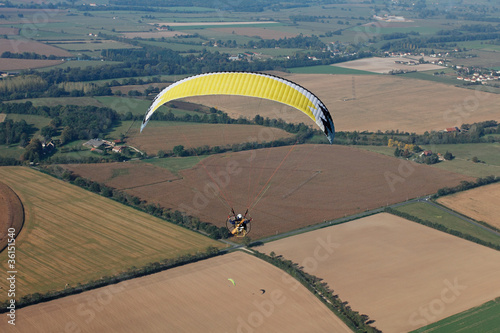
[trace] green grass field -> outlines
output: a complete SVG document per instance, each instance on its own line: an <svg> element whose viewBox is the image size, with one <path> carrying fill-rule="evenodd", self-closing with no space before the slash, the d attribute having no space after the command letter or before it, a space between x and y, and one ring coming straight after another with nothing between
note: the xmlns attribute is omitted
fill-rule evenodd
<svg viewBox="0 0 500 333"><path fill-rule="evenodd" d="M452 161L444 161L431 165L433 167L474 177L485 177L491 175L500 176L500 143L472 143L470 144L451 144L429 145L422 145L421 147L426 150L430 150L434 152L443 154L447 151L451 152L455 157ZM394 148L383 146L369 146L357 145L356 148L367 150L390 156L394 156ZM471 161L475 155L482 162L476 163Z"/></svg>
<svg viewBox="0 0 500 333"><path fill-rule="evenodd" d="M451 161L446 161L433 165L435 167L476 177L484 177L490 175L500 176L500 143L472 143L470 144L460 144L434 145L422 146L423 149L428 149L443 154L447 151L451 152L456 157ZM479 159L480 163L471 162L473 157L477 157Z"/></svg>
<svg viewBox="0 0 500 333"><path fill-rule="evenodd" d="M25 120L26 122L27 123L32 125L38 129L39 130L49 124L51 120L50 118L36 115L14 114L8 114L5 119L9 119L15 122L17 122L21 120ZM38 134L38 131L35 133L34 134Z"/></svg>
<svg viewBox="0 0 500 333"><path fill-rule="evenodd" d="M85 106L89 105L101 107L105 105L99 102L95 98L91 97L47 97L45 98L25 99L19 100L9 101L9 103L24 103L29 101L35 106L46 106L69 105Z"/></svg>
<svg viewBox="0 0 500 333"><path fill-rule="evenodd" d="M402 206L396 208L396 210L407 213L425 220L442 225L446 227L478 238L486 242L490 242L497 245L500 245L500 237L448 213L434 206L420 202L418 203L412 203Z"/></svg>
<svg viewBox="0 0 500 333"><path fill-rule="evenodd" d="M26 167L0 167L0 179L16 192L23 203L26 215L25 226L16 240L16 298L32 293L63 289L65 285L75 286L80 283L119 273L133 266L140 267L145 264L203 250L210 246L222 247L221 243L191 231L159 219L134 209ZM7 254L4 250L0 255L0 267L3 272L7 272ZM0 286L4 290L8 290L7 279L0 279ZM0 301L6 300L8 294L2 293Z"/></svg>
<svg viewBox="0 0 500 333"><path fill-rule="evenodd" d="M476 333L491 333L500 332L500 298L497 298L478 307L473 308L458 314L454 315L442 320L411 332L412 333Z"/></svg>

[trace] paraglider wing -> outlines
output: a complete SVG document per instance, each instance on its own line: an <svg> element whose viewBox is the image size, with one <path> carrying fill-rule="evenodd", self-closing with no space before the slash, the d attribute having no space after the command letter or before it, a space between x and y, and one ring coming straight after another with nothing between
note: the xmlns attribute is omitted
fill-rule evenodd
<svg viewBox="0 0 500 333"><path fill-rule="evenodd" d="M235 287L235 282L232 278L228 278L228 279Z"/></svg>
<svg viewBox="0 0 500 333"><path fill-rule="evenodd" d="M162 105L172 100L193 96L214 95L235 95L255 97L276 101L293 107L307 114L319 127L325 134L331 144L334 138L335 132L333 121L331 116L325 105L312 93L304 88L292 82L276 76L265 74L246 72L215 72L196 75L178 81L172 84L159 93L148 110L141 126L141 132L147 124L154 112Z"/></svg>

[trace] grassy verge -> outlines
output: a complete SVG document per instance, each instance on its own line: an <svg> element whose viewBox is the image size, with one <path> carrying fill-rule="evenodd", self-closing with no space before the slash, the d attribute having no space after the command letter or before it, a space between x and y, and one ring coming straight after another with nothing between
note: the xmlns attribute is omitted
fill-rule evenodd
<svg viewBox="0 0 500 333"><path fill-rule="evenodd" d="M471 241L480 240L483 245L490 244L497 247L500 247L500 237L477 226L467 222L442 210L437 207L421 202L418 203L412 203L393 209L394 211L409 215L411 217L416 217L424 222L428 222L423 224L438 228L440 230L468 239L472 237Z"/></svg>
<svg viewBox="0 0 500 333"><path fill-rule="evenodd" d="M432 324L411 332L412 333L425 333L429 332L438 333L454 333L458 332L465 333L488 332L491 333L500 332L500 298L497 298L478 307L473 308L458 314L454 315Z"/></svg>

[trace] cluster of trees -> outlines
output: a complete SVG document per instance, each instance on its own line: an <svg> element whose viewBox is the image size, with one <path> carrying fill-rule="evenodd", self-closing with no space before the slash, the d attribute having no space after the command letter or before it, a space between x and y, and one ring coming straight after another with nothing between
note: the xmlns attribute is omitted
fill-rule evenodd
<svg viewBox="0 0 500 333"><path fill-rule="evenodd" d="M36 129L31 125L27 124L25 120L15 121L8 119L0 123L0 144L9 144L20 143L20 145L24 147L28 142L29 138L33 133Z"/></svg>
<svg viewBox="0 0 500 333"><path fill-rule="evenodd" d="M498 250L500 250L500 245L485 241L482 239L476 237L469 234L465 234L461 232L447 227L442 224L436 223L426 220L420 218L416 216L388 207L384 211L392 214L418 223L453 235L488 247Z"/></svg>
<svg viewBox="0 0 500 333"><path fill-rule="evenodd" d="M49 56L38 54L34 52L13 53L9 51L5 51L7 52L3 52L0 56L0 58L6 58L27 59L42 59L55 60L59 58L54 55L49 55Z"/></svg>
<svg viewBox="0 0 500 333"><path fill-rule="evenodd" d="M326 44L320 40L318 36L313 35L309 37L310 36L304 36L301 34L298 36L289 38L271 39L263 39L256 41L250 40L245 46L249 48L273 48L277 47L284 48L294 48L307 49L320 50L326 48Z"/></svg>
<svg viewBox="0 0 500 333"><path fill-rule="evenodd" d="M324 304L340 318L352 329L357 332L375 333L381 331L371 325L373 322L368 316L353 310L347 303L342 301L327 284L319 278L304 271L303 267L272 252L268 255L254 250L255 256L270 263L291 275L293 277L310 291L316 295Z"/></svg>
<svg viewBox="0 0 500 333"><path fill-rule="evenodd" d="M219 250L215 247L209 246L204 251L200 251L194 254L185 254L176 258L168 259L150 263L142 267L132 267L127 269L122 272L112 276L104 276L99 279L90 281L85 283L80 283L76 286L65 287L58 290L52 290L45 293L37 293L26 295L15 301L17 309L36 304L72 295L118 283L127 280L152 274L172 268L210 258L219 254ZM0 313L4 313L9 311L8 307L10 299L0 303Z"/></svg>
<svg viewBox="0 0 500 333"><path fill-rule="evenodd" d="M500 39L500 32L487 32L485 33L467 33L444 35L437 35L429 37L422 37L418 38L412 37L405 38L384 43L380 48L383 51L412 51L436 47L443 47L445 43L469 41L482 40L496 40Z"/></svg>
<svg viewBox="0 0 500 333"><path fill-rule="evenodd" d="M61 134L61 144L65 144L77 139L89 139L97 137L101 137L111 129L120 119L120 115L110 108L90 106L61 105L49 107L50 106L35 106L30 102L24 103L4 103L0 104L0 112L8 114L13 113L38 115L52 118L50 124L46 127L42 129L42 135L45 135L47 139L59 133L59 129L63 128ZM18 122L18 126L21 130L13 132L12 121L5 121L0 129L0 136L4 135L7 139L18 138L18 141L8 141L11 143L18 142L22 139L28 140L30 134L34 131L25 121ZM22 134L27 132L27 136ZM12 133L16 133L15 137Z"/></svg>
<svg viewBox="0 0 500 333"><path fill-rule="evenodd" d="M70 171L59 166L48 166L43 170L58 178L68 181L80 187L127 205L143 211L149 214L173 223L193 230L200 231L212 238L217 239L223 239L228 238L229 234L228 230L224 227L217 227L212 224L200 221L198 218L187 215L177 210L172 210L167 208L163 208L156 204L150 204L140 198L119 190L109 187L104 184L80 177L74 174Z"/></svg>

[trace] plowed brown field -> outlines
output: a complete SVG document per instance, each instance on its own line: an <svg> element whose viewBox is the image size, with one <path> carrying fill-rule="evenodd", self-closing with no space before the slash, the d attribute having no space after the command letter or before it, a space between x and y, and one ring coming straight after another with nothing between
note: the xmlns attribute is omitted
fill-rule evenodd
<svg viewBox="0 0 500 333"><path fill-rule="evenodd" d="M139 127L131 128L128 133L127 144L146 152L151 155L155 155L160 150L169 151L179 144L187 148L205 146L229 146L235 144L240 144L246 142L256 142L271 141L292 136L293 135L280 129L254 125L242 125L234 124L230 125L220 124L198 124L177 122L170 125L166 126L161 122L156 123L151 121L142 133L139 133Z"/></svg>
<svg viewBox="0 0 500 333"><path fill-rule="evenodd" d="M154 169L149 169L141 175L141 171L131 171L135 168L144 168L141 164L120 163L120 168L132 169L105 180L105 175L111 175L109 164L88 164L68 167L84 177L96 179L123 188L129 193L161 206L180 210L218 226L223 226L230 207L243 212L250 206L250 212L253 219L252 239L283 232L398 202L432 193L445 186L455 186L462 180L472 180L472 178L423 165L343 146L311 145L293 146L215 155L205 159L192 169L179 171L182 179L172 180L172 175L163 169L158 169L156 178Z"/></svg>
<svg viewBox="0 0 500 333"><path fill-rule="evenodd" d="M324 279L343 301L347 301L357 311L366 314L375 321L374 326L386 333L409 332L431 323L487 302L500 296L498 277L500 273L500 252L398 217L390 214L383 213L269 243L257 250L268 253L272 251L303 266L307 272Z"/></svg>
<svg viewBox="0 0 500 333"><path fill-rule="evenodd" d="M20 232L24 222L24 211L22 203L14 191L4 183L0 182L0 252L8 245L8 231L10 228L14 229L14 234L16 235Z"/></svg>
<svg viewBox="0 0 500 333"><path fill-rule="evenodd" d="M0 38L0 48L2 52L21 53L25 52L34 53L47 56L54 55L60 57L70 57L73 55L71 53L65 50L49 45L39 42L31 40L22 40L4 39Z"/></svg>
<svg viewBox="0 0 500 333"><path fill-rule="evenodd" d="M293 278L275 267L250 255L237 252L172 269L156 274L127 281L114 285L18 310L16 325L9 328L8 332L198 332L237 332L241 333L276 332L352 332L349 328L304 287L296 282ZM3 333L8 325L6 320L0 320L0 329ZM228 281L229 277L235 281L235 285Z"/></svg>

